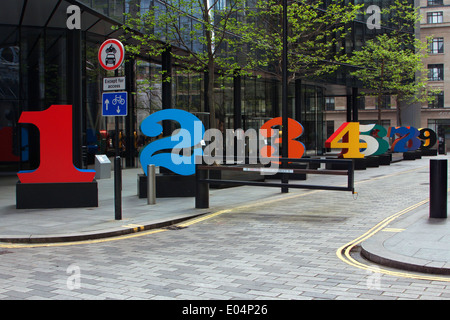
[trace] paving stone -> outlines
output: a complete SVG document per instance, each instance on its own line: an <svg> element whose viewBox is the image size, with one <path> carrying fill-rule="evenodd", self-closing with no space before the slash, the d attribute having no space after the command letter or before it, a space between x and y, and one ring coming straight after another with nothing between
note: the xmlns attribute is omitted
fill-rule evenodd
<svg viewBox="0 0 450 320"><path fill-rule="evenodd" d="M12 253L2 254L0 260L0 299L92 299L113 300L140 299L224 299L229 300L250 299L305 300L314 299L368 299L372 300L407 299L450 299L450 281L432 281L381 274L379 278L380 290L369 290L367 280L372 274L345 263L336 256L336 250L364 233L384 219L428 197L427 174L418 173L427 170L427 159L380 168L372 168L356 174L358 197L355 201L352 194L340 192L292 190L285 196L278 189L242 187L225 189L219 192L213 191L211 199L213 208L228 207L235 197L249 197L247 205L179 230L166 231L117 241L50 247L8 249ZM80 266L81 289L71 290L67 289L67 267L73 264ZM174 207L192 206L191 200L174 200ZM323 177L315 182L336 183L339 178ZM115 225L110 210L108 220ZM40 217L32 215L32 220L37 222ZM147 209L153 213L158 210L152 207ZM136 208L130 212L136 218ZM127 205L133 202L127 198ZM161 199L159 203L170 201ZM112 207L104 207L105 212Z"/></svg>

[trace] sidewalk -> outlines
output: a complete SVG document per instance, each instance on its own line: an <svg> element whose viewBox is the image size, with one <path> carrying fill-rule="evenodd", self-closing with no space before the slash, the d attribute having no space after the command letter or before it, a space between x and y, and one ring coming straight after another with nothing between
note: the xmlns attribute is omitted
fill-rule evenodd
<svg viewBox="0 0 450 320"><path fill-rule="evenodd" d="M166 227L205 214L259 200L266 199L277 195L273 188L258 188L246 187L245 193L238 188L210 189L210 209L195 209L195 197L173 198L157 198L155 205L147 205L147 198L139 198L137 190L138 174L142 174L142 168L122 170L122 220L115 220L114 195L114 184L113 171L110 179L98 179L98 207L86 208L40 209L16 209L15 185L18 180L15 175L5 176L0 176L0 242L23 243L46 243L89 240L122 235L152 229Z"/></svg>
<svg viewBox="0 0 450 320"><path fill-rule="evenodd" d="M27 243L44 243L88 240L122 235L148 229L165 227L210 211L194 209L194 198L187 198L157 199L156 205L147 205L147 199L139 199L137 195L137 176L141 169L127 169L122 171L122 220L115 220L114 195L114 180L112 171L111 178L98 180L98 207L86 208L40 209L16 209L15 184L18 180L16 176L0 177L0 242Z"/></svg>
<svg viewBox="0 0 450 320"><path fill-rule="evenodd" d="M114 205L114 177L98 180L99 207L93 208L55 209L15 209L15 190L16 176L0 176L0 243L49 243L88 240L128 234L145 230L166 227L202 215L236 207L253 202L284 197L294 192L303 193L309 191L302 189L293 190L288 194L283 194L273 188L243 187L220 189L210 189L210 209L195 209L194 198L156 198L156 205L147 205L147 199L139 199L137 195L137 175L143 171L139 168L122 170L123 189L122 194L122 220L115 220ZM450 274L450 223L445 219L429 219L429 204L427 203L394 220L388 227L370 237L361 244L362 254L371 261L387 266L411 271L442 274ZM369 168L366 171L373 170L372 174L386 174L388 166ZM417 166L424 166L433 158L425 157L417 162ZM315 179L324 179L317 175L311 175L305 183L313 183ZM354 179L368 179L365 174L356 174ZM434 158L449 159L448 155ZM399 211L406 208L398 208Z"/></svg>
<svg viewBox="0 0 450 320"><path fill-rule="evenodd" d="M382 230L363 242L361 244L362 255L371 261L386 266L409 271L446 275L450 275L450 221L447 219L433 219L429 218L429 203L427 203L414 210L404 217L396 220L386 228Z"/></svg>

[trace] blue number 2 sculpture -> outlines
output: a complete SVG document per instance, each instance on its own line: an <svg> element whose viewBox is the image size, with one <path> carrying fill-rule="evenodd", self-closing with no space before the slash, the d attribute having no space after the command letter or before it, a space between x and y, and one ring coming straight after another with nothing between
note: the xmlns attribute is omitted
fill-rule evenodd
<svg viewBox="0 0 450 320"><path fill-rule="evenodd" d="M178 109L165 109L154 113L147 117L141 124L141 132L145 135L151 137L155 137L159 135L163 132L163 128L159 122L166 120L170 120L178 122L181 128L177 134L157 140L147 145L141 152L140 157L140 161L145 174L147 175L147 167L150 163L156 166L164 167L180 175L191 175L195 173L195 156L202 156L202 148L199 144L203 138L205 130L204 125L197 117L186 111ZM182 155L178 153L170 152L155 153L159 151L170 149L192 148L194 147L190 156Z"/></svg>

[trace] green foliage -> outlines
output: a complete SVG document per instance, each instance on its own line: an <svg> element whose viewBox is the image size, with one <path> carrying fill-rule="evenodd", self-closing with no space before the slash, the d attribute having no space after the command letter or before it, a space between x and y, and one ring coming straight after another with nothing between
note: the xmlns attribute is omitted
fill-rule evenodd
<svg viewBox="0 0 450 320"><path fill-rule="evenodd" d="M430 92L437 92L427 88L427 73L423 66L423 59L427 56L426 49L428 45L415 37L414 28L421 18L417 9L406 0L395 0L389 7L382 10L385 24L396 27L391 32L380 34L373 39L366 42L362 49L354 52L346 62L356 67L350 74L361 80L367 91L362 94L371 94L377 96L379 109L378 120L381 121L381 101L383 95L397 95L397 109L400 115L399 102L403 100L422 102L430 99Z"/></svg>
<svg viewBox="0 0 450 320"><path fill-rule="evenodd" d="M242 11L244 0L226 1L220 8L218 1L196 0L167 0L155 6L141 10L139 6L133 12L126 14L125 23L122 28L128 41L126 47L127 54L136 57L144 57L157 60L169 47L174 63L180 66L177 72L188 73L201 73L208 72L209 76L207 99L211 114L211 125L215 125L214 85L216 72L223 77L231 77L239 66L235 55L229 54L226 49L229 36L229 30L234 30ZM162 81L171 81L170 77L160 74Z"/></svg>
<svg viewBox="0 0 450 320"><path fill-rule="evenodd" d="M423 45L418 39L416 45L412 48L405 47L403 43L398 41L398 39L387 34L382 34L372 40L368 40L362 50L354 52L352 57L347 61L358 68L350 74L355 76L362 81L367 89L371 89L379 95L394 94L401 92L405 95L414 96L419 84L414 81L418 72L422 71Z"/></svg>
<svg viewBox="0 0 450 320"><path fill-rule="evenodd" d="M150 58L158 58L168 46L176 49L171 52L172 56L187 71L200 72L209 71L208 66L212 60L223 74L232 74L234 69L238 67L236 59L231 55L225 54L223 49L228 39L227 35L231 29L236 30L235 26L243 6L244 0L227 1L227 6L216 9L214 6L217 1L211 1L183 0L167 0L162 4L142 10L135 10L135 12L125 14L125 24L121 27L125 33L124 38L131 39L126 46L127 54L134 56L146 56Z"/></svg>
<svg viewBox="0 0 450 320"><path fill-rule="evenodd" d="M322 0L298 0L289 2L288 9L288 68L290 75L290 80L297 78L313 78L335 71L339 66L338 60L344 53L341 43L350 32L349 23L354 20L359 10L362 6L349 4L341 0L326 1ZM239 37L234 38L233 47L240 48L245 48L241 53L244 68L271 74L276 77L281 77L282 71L283 32L282 27L282 5L280 0L257 0L255 10L247 10L245 20L239 22L234 31Z"/></svg>

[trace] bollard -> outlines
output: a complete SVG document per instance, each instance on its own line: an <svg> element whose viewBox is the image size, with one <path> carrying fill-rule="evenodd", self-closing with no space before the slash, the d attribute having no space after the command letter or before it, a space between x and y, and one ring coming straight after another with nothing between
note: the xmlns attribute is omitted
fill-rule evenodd
<svg viewBox="0 0 450 320"><path fill-rule="evenodd" d="M447 169L447 160L438 159L430 160L430 193L429 218L447 218Z"/></svg>
<svg viewBox="0 0 450 320"><path fill-rule="evenodd" d="M122 185L121 162L120 155L115 157L114 170L114 187L115 209L115 220L122 220L122 201L121 197Z"/></svg>
<svg viewBox="0 0 450 320"><path fill-rule="evenodd" d="M209 184L206 182L202 182L199 180L204 180L209 178L209 171L207 170L199 170L198 165L196 165L196 169L195 176L196 180L195 187L196 187L195 194L195 208L201 209L202 208L209 208Z"/></svg>
<svg viewBox="0 0 450 320"><path fill-rule="evenodd" d="M156 176L155 165L150 163L147 167L147 204L152 205L156 203Z"/></svg>

